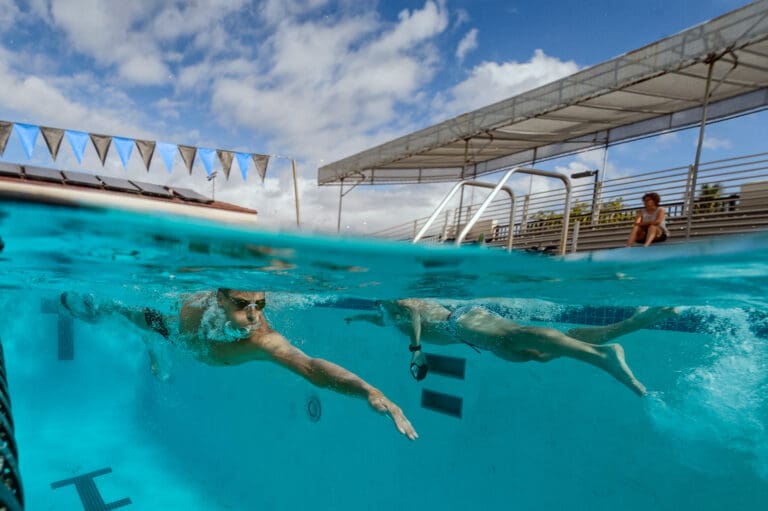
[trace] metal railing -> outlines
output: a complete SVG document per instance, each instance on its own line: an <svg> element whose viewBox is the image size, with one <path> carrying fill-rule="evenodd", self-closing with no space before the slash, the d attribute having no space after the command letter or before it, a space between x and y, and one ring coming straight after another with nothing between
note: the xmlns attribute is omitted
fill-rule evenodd
<svg viewBox="0 0 768 511"><path fill-rule="evenodd" d="M491 193L486 197L455 239L456 246L460 246L495 198L499 191L504 190L510 196L511 204L508 225L513 225L515 214L515 195L512 189L505 185L511 176L517 173L533 175L558 179L562 181L565 187L565 197L562 215L564 219L562 226L559 247L559 253L564 255L567 238L567 229L570 210L571 184L568 177L560 173L553 172L530 168L522 168L516 167L507 171L497 184L470 180L461 181L455 185L441 202L419 231L414 237L413 243L419 242L454 195L466 186L484 187L492 189ZM513 233L509 231L507 237L507 250L511 251L513 242Z"/></svg>
<svg viewBox="0 0 768 511"><path fill-rule="evenodd" d="M461 245L474 225L490 203L501 190L507 192L511 202L509 221L510 223L514 221L515 197L513 190L504 185L513 171L509 171L504 176L497 184L471 180L465 180L458 183L454 186L444 198L413 239L412 243L418 243L422 238L448 203L455 195L458 191L468 186L488 188L492 189L491 193L480 206L475 214L463 228L455 241L456 246ZM508 250L511 250L512 237L508 241Z"/></svg>
<svg viewBox="0 0 768 511"><path fill-rule="evenodd" d="M374 236L410 241L419 230L423 230L421 238L436 241L454 241L458 238L450 228L454 225L461 225L461 218L475 218L475 225L485 225L484 242L505 247L514 239L514 248L557 250L561 244L559 236L565 225L570 233L579 222L578 250L618 247L624 244L637 211L642 205L640 199L644 193L653 191L659 194L666 209L671 241L718 234L749 232L768 228L768 152L701 163L696 170L691 165L647 172L639 175L574 184L569 199L559 190L550 190L518 197L510 220L508 200L493 199L478 216L481 203L445 210L441 229L433 223L426 226L428 216L377 232ZM565 203L570 203L570 220L564 217ZM692 188L694 171L696 175L697 189Z"/></svg>

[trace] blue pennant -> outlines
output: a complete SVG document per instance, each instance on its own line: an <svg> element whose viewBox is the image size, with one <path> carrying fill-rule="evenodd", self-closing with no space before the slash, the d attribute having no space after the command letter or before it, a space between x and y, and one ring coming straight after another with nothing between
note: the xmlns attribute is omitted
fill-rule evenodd
<svg viewBox="0 0 768 511"><path fill-rule="evenodd" d="M203 163L207 174L209 176L211 175L213 163L213 159L216 153L213 149L198 148L197 154L200 159Z"/></svg>
<svg viewBox="0 0 768 511"><path fill-rule="evenodd" d="M127 165L131 155L134 144L134 140L120 137L113 137L112 141L117 150L125 170L127 169Z"/></svg>
<svg viewBox="0 0 768 511"><path fill-rule="evenodd" d="M20 139L28 159L30 159L40 132L39 126L35 125L15 123L15 129Z"/></svg>
<svg viewBox="0 0 768 511"><path fill-rule="evenodd" d="M65 130L65 133L75 155L78 163L82 163L82 160L87 143L89 140L89 135L86 133L78 131Z"/></svg>
<svg viewBox="0 0 768 511"><path fill-rule="evenodd" d="M166 165L168 172L171 173L175 156L178 150L178 146L174 144L165 143L157 142L156 147Z"/></svg>
<svg viewBox="0 0 768 511"><path fill-rule="evenodd" d="M248 168L251 160L251 154L247 153L236 153L236 158L238 162L243 180L246 181L247 179Z"/></svg>

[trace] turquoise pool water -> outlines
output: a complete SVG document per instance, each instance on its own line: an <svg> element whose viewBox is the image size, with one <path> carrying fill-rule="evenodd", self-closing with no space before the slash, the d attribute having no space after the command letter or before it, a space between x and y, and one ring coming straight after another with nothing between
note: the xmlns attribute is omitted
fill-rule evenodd
<svg viewBox="0 0 768 511"><path fill-rule="evenodd" d="M117 509L456 509L595 510L766 509L768 494L768 234L556 258L475 248L423 247L371 241L249 231L113 211L92 211L0 202L0 234L5 246L0 255L0 322L26 506L30 510L101 510L96 499ZM171 312L180 294L218 287L267 289L269 323L307 353L334 361L364 377L401 406L421 436L413 443L400 436L387 419L371 412L365 403L318 388L276 366L262 362L226 368L206 366L170 345L161 354L170 379L162 382L151 373L141 333L122 319L111 318L95 325L73 320L56 307L61 291L88 292L99 298ZM679 305L679 317L620 338L629 364L651 393L641 399L593 367L563 358L547 364L511 364L463 346L429 347L430 353L466 360L463 380L432 373L421 383L410 378L407 339L393 328L344 321L345 317L371 309L373 300L417 295L490 304L518 322L565 329L577 324L600 324L626 317L636 306ZM461 399L461 418L422 406L424 389Z"/></svg>

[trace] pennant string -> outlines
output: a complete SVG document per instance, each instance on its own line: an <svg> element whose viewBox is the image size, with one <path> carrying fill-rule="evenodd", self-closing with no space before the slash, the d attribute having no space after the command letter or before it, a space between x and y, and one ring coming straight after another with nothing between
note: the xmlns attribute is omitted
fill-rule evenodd
<svg viewBox="0 0 768 511"><path fill-rule="evenodd" d="M190 175L198 154L209 177L213 171L214 156L218 156L221 167L228 179L233 161L236 157L244 181L247 179L250 164L252 160L260 177L264 181L270 156L252 153L242 153L218 149L199 148L192 146L168 144L149 140L143 140L48 127L5 121L0 121L0 157L4 154L11 132L16 130L27 157L31 159L38 137L42 133L44 140L53 160L57 159L63 138L66 137L79 164L82 162L88 141L92 142L101 163L105 165L109 150L113 143L118 153L124 169L127 169L134 145L138 148L141 157L147 171L149 172L155 149L159 150L169 172L171 172L177 149ZM279 158L283 156L274 155Z"/></svg>

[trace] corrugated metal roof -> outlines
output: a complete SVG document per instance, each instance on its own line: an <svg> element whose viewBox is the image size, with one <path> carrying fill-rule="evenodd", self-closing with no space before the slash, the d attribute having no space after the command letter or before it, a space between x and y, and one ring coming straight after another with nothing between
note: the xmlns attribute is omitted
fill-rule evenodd
<svg viewBox="0 0 768 511"><path fill-rule="evenodd" d="M696 124L701 120L709 64L713 63L708 120L715 120L766 107L768 103L768 0L761 0L657 42L525 93L440 123L324 166L318 170L318 184L323 185L339 184L343 180L373 184L453 181L468 176L478 176L525 163L537 161Z"/></svg>

